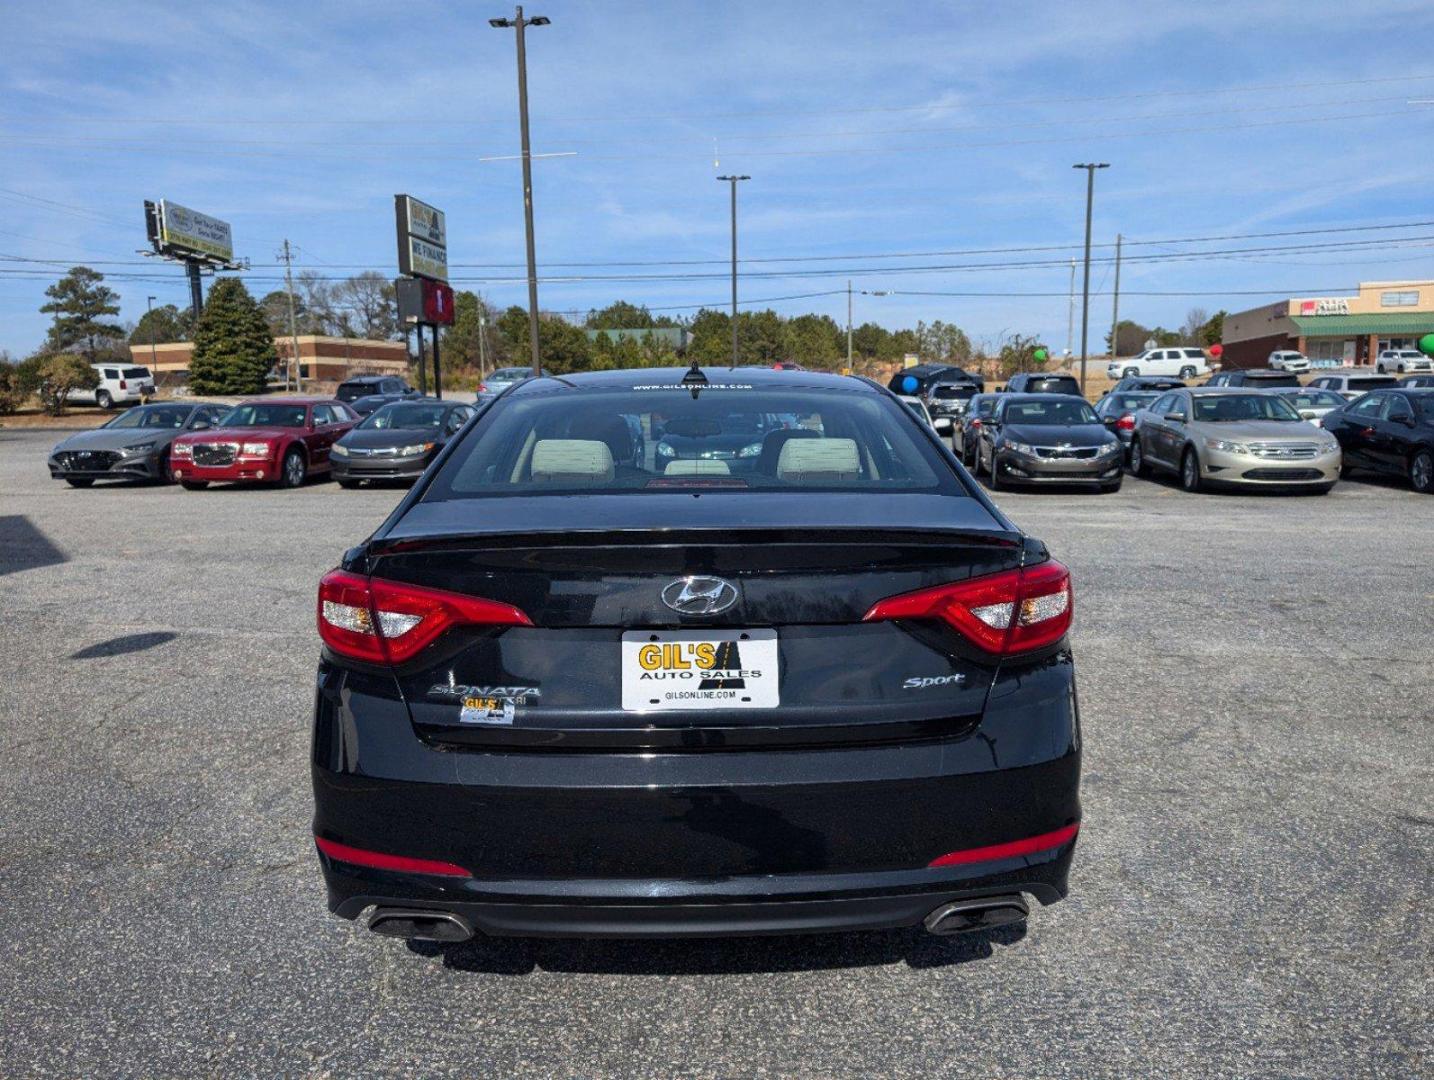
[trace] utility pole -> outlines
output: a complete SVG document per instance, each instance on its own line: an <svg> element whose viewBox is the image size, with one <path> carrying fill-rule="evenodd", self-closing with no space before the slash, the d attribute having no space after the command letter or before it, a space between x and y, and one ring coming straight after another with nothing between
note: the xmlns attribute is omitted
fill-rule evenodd
<svg viewBox="0 0 1434 1080"><path fill-rule="evenodd" d="M738 310L737 245L737 182L751 179L746 175L717 176L716 180L730 183L731 249L731 367L735 369L738 364L738 326L737 322Z"/></svg>
<svg viewBox="0 0 1434 1080"><path fill-rule="evenodd" d="M533 210L532 181L526 70L525 27L550 25L551 20L543 16L525 18L522 7L518 5L514 19L497 18L489 20L490 26L497 28L516 28L516 39L521 145L528 281L530 345L532 372L535 377L542 375L539 348L539 324Z"/></svg>
<svg viewBox="0 0 1434 1080"><path fill-rule="evenodd" d="M1083 395L1086 387L1086 371L1088 355L1088 331L1091 233L1094 173L1098 169L1109 168L1108 163L1083 163L1071 167L1087 171L1087 193L1085 223L1083 296L1082 312L1080 386Z"/></svg>
<svg viewBox="0 0 1434 1080"><path fill-rule="evenodd" d="M297 332L296 309L292 275L292 259L289 241L285 238L281 255L286 267L285 274L292 353L291 363L295 392L301 391L301 365ZM285 382L286 390L289 382L287 376Z"/></svg>
<svg viewBox="0 0 1434 1080"><path fill-rule="evenodd" d="M152 305L156 298L153 296L147 296L147 312L150 325L149 328L149 333L151 353L151 374L157 374L157 354L155 342L155 326L152 315L153 309Z"/></svg>
<svg viewBox="0 0 1434 1080"><path fill-rule="evenodd" d="M484 380L486 368L486 318L484 301L480 297L479 302L480 307L478 316L480 365L479 378L480 383Z"/></svg>
<svg viewBox="0 0 1434 1080"><path fill-rule="evenodd" d="M853 331L852 284L850 278L847 284L847 298L848 302L847 321L847 347L846 364L848 371L851 371L853 362Z"/></svg>
<svg viewBox="0 0 1434 1080"><path fill-rule="evenodd" d="M1070 276L1068 298L1068 324L1066 354L1068 364L1073 351L1074 329L1075 287L1076 261L1073 257L1070 262Z"/></svg>
<svg viewBox="0 0 1434 1080"><path fill-rule="evenodd" d="M1118 359L1118 342L1120 279L1122 236L1117 233L1114 278L1112 327L1111 340L1111 360Z"/></svg>

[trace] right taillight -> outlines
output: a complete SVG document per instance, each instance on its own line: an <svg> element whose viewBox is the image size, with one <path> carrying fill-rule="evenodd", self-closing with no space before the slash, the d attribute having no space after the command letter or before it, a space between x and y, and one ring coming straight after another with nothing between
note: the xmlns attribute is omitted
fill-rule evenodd
<svg viewBox="0 0 1434 1080"><path fill-rule="evenodd" d="M1003 655L1026 652L1056 644L1067 633L1072 619L1073 603L1069 571L1059 562L1049 561L1030 567L987 575L892 597L876 602L863 618L865 622L903 619L942 620L986 652Z"/></svg>
<svg viewBox="0 0 1434 1080"><path fill-rule="evenodd" d="M1133 414L1125 414L1118 419L1115 426L1118 430L1130 432L1134 430L1135 426L1135 419Z"/></svg>
<svg viewBox="0 0 1434 1080"><path fill-rule="evenodd" d="M329 648L340 655L372 663L400 663L409 659L452 627L464 625L532 625L528 616L517 607L476 597L334 570L321 579L318 595L317 623L320 637Z"/></svg>

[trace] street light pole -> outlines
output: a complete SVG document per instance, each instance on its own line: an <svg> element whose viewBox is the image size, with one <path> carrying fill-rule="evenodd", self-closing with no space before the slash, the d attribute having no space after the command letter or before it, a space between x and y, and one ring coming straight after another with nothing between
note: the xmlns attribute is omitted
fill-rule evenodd
<svg viewBox="0 0 1434 1080"><path fill-rule="evenodd" d="M737 323L738 303L737 254L737 237L736 194L738 182L751 179L749 175L728 175L716 177L719 181L730 182L731 247L731 367L735 369L738 363L738 328Z"/></svg>
<svg viewBox="0 0 1434 1080"><path fill-rule="evenodd" d="M1088 353L1088 331L1091 235L1094 173L1097 169L1109 168L1109 163L1086 163L1073 165L1073 168L1085 169L1088 175L1085 226L1083 294L1082 309L1080 386L1084 395L1086 385L1086 372Z"/></svg>
<svg viewBox="0 0 1434 1080"><path fill-rule="evenodd" d="M517 6L514 19L497 18L488 20L493 28L516 28L516 41L524 204L528 282L530 350L533 376L541 375L541 365L539 349L539 324L533 210L532 182L526 71L525 27L549 25L551 20L543 16L524 18L522 6Z"/></svg>

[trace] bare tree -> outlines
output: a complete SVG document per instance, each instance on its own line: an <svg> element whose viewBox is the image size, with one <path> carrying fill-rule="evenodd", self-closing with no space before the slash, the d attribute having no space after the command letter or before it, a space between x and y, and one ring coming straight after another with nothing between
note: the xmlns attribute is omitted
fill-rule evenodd
<svg viewBox="0 0 1434 1080"><path fill-rule="evenodd" d="M382 275L374 271L366 271L338 283L331 291L334 302L342 310L346 336L357 336L381 340L396 336L398 329L396 294L393 285Z"/></svg>
<svg viewBox="0 0 1434 1080"><path fill-rule="evenodd" d="M1201 345L1201 331L1210 318L1206 309L1196 307L1188 311L1180 331L1181 343L1187 345Z"/></svg>

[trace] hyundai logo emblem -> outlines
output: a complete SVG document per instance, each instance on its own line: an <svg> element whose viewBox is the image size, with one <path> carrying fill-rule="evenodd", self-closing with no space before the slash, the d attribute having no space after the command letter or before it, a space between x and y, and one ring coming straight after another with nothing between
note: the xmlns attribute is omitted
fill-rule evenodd
<svg viewBox="0 0 1434 1080"><path fill-rule="evenodd" d="M721 578L706 576L688 576L669 583L661 592L661 597L665 605L680 614L695 616L715 615L727 610L735 604L738 598L738 591L733 584Z"/></svg>

